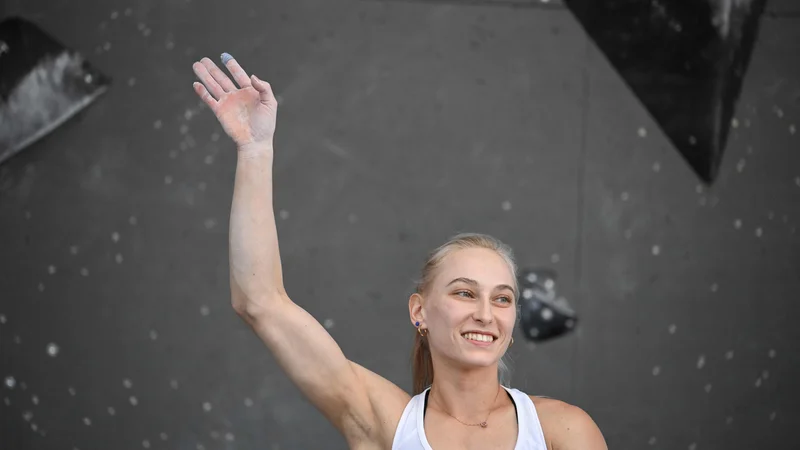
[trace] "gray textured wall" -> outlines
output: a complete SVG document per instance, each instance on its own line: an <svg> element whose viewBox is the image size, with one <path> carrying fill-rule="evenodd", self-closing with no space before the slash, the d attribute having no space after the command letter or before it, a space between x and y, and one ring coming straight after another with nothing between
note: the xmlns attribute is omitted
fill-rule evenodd
<svg viewBox="0 0 800 450"><path fill-rule="evenodd" d="M800 136L794 131L800 123L799 19L765 18L746 81L720 177L713 189L704 188L567 11L400 3L306 0L237 3L202 0L116 2L9 1L5 11L31 18L114 77L113 89L77 119L0 167L0 449L257 449L344 448L344 442L280 372L266 350L230 309L227 267L227 223L235 164L235 153L210 112L201 108L191 88L193 60L227 51L274 86L284 105L279 112L275 176L280 241L289 294L327 326L348 357L410 389L409 353L414 332L407 318L407 295L426 252L459 230L491 233L513 245L523 266L550 266L559 272L559 287L583 320L575 334L541 346L518 342L511 351L516 362L515 388L572 402L592 414L613 449L791 449L800 419L800 329L796 324L800 294ZM771 7L794 7L788 0Z"/></svg>

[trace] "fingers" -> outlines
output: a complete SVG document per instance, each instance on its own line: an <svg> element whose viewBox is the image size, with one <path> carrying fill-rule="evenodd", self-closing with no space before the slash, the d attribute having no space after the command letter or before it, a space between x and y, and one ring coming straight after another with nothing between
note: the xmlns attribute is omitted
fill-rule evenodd
<svg viewBox="0 0 800 450"><path fill-rule="evenodd" d="M208 57L201 58L201 62L206 68L215 81L220 85L225 92L231 92L237 90L236 86L233 83L227 75Z"/></svg>
<svg viewBox="0 0 800 450"><path fill-rule="evenodd" d="M212 111L216 111L217 104L217 100L211 95L207 89L204 84L197 82L193 82L193 87L195 91L204 103L206 103Z"/></svg>
<svg viewBox="0 0 800 450"><path fill-rule="evenodd" d="M195 62L192 66L195 74L200 80L213 97L213 98L218 100L226 92L216 79L210 73L206 65L200 62ZM229 84L230 80L228 80Z"/></svg>
<svg viewBox="0 0 800 450"><path fill-rule="evenodd" d="M252 75L252 85L259 93L260 97L260 101L265 104L273 102L277 102L274 96L274 94L269 83L259 79L256 75Z"/></svg>
<svg viewBox="0 0 800 450"><path fill-rule="evenodd" d="M236 60L232 56L227 53L223 53L221 56L222 63L226 66L236 82L242 89L251 85L249 77Z"/></svg>

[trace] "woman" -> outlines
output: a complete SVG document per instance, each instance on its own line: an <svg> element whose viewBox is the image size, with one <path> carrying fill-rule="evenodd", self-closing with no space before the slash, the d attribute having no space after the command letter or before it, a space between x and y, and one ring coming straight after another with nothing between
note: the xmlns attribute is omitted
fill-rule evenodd
<svg viewBox="0 0 800 450"><path fill-rule="evenodd" d="M517 315L517 291L515 267L509 248L485 235L460 235L431 254L416 292L409 299L410 320L416 328L413 398L394 384L346 358L334 340L314 318L291 300L284 287L272 201L273 140L278 106L270 85L254 76L248 76L232 56L223 53L222 61L232 76L233 81L207 57L192 66L201 83L194 82L194 90L211 109L238 149L235 183L230 220L230 280L233 309L257 332L291 380L343 435L352 449L440 450L453 449L599 450L607 448L599 429L583 410L556 400L531 396L501 385L499 378L504 367L500 360L513 341L512 334Z"/></svg>

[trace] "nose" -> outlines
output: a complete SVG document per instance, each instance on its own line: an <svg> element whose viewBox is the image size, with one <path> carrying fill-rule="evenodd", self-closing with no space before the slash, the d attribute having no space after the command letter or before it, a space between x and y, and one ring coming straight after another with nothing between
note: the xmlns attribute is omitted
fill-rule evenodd
<svg viewBox="0 0 800 450"><path fill-rule="evenodd" d="M476 309L473 314L473 319L479 322L486 324L492 323L493 319L493 314L490 302L489 300L482 300L477 303Z"/></svg>

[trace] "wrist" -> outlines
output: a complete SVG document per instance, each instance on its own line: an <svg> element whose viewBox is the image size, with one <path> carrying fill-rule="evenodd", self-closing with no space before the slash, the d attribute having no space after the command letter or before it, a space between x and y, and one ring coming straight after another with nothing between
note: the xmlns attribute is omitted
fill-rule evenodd
<svg viewBox="0 0 800 450"><path fill-rule="evenodd" d="M270 159L273 155L273 145L271 141L267 142L254 142L247 144L241 145L237 147L237 153L239 157L247 159L268 157Z"/></svg>

